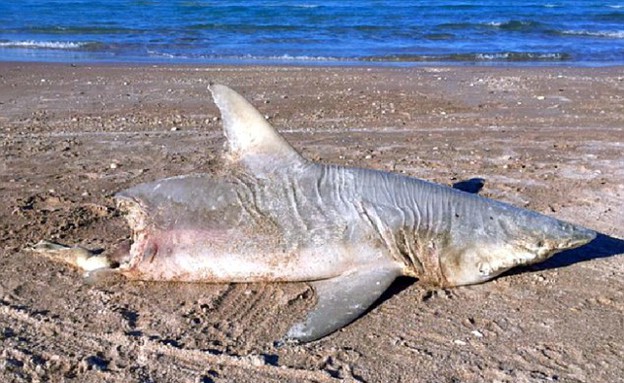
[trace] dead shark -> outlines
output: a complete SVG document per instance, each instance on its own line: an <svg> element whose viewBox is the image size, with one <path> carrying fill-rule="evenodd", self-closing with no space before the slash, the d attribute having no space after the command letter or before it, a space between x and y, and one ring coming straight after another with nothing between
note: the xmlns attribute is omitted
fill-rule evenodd
<svg viewBox="0 0 624 383"><path fill-rule="evenodd" d="M305 342L318 339L350 323L372 305L398 276L409 276L442 288L486 282L513 267L542 261L558 252L585 244L597 236L594 231L530 211L430 182L387 172L311 162L302 157L266 120L251 104L233 90L223 85L211 85L209 89L221 113L227 146L221 166L209 173L178 176L138 185L115 194L117 205L125 214L132 231L132 245L119 257L95 255L81 248L68 248L43 242L36 246L36 250L59 257L87 271L112 269L130 279L141 280L221 283L250 282L309 282L316 292L317 302L306 318L288 331L286 338Z"/></svg>

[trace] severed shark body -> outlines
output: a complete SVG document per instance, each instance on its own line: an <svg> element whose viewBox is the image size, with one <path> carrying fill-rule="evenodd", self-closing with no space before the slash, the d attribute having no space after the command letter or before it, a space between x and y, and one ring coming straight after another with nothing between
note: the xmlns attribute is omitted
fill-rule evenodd
<svg viewBox="0 0 624 383"><path fill-rule="evenodd" d="M86 250L41 242L35 250L54 254L87 271L112 269L131 279L140 280L220 283L243 282L309 282L315 291L318 302L304 320L291 327L285 338L304 342L318 339L350 323L372 305L398 276L409 276L439 287L461 286L487 281L514 267L539 262L561 251L586 244L597 236L594 231L530 211L437 184L388 172L315 163L305 159L274 129L256 109L239 94L224 85L211 85L209 89L221 113L227 146L221 166L209 173L178 176L138 185L118 193L115 197L118 206L125 214L132 231L132 245L118 258L93 254Z"/></svg>

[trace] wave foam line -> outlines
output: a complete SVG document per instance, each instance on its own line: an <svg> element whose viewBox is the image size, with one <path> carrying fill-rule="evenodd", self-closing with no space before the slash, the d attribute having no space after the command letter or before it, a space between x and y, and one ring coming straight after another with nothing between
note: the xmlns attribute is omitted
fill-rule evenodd
<svg viewBox="0 0 624 383"><path fill-rule="evenodd" d="M571 30L561 31L561 34L566 35L586 36L591 37L599 37L619 39L624 39L624 30L616 31L599 31Z"/></svg>
<svg viewBox="0 0 624 383"><path fill-rule="evenodd" d="M79 49L84 47L88 44L84 43L69 42L55 41L41 41L28 40L24 41L4 41L0 42L0 47L9 48L18 48L53 49L65 50L70 49Z"/></svg>

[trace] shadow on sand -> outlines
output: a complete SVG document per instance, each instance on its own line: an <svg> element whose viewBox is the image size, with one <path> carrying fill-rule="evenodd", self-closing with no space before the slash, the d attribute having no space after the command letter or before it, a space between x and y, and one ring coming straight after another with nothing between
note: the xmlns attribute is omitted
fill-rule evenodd
<svg viewBox="0 0 624 383"><path fill-rule="evenodd" d="M485 180L482 178L471 178L471 179L460 181L453 184L452 187L455 189L474 194L478 194L485 185Z"/></svg>

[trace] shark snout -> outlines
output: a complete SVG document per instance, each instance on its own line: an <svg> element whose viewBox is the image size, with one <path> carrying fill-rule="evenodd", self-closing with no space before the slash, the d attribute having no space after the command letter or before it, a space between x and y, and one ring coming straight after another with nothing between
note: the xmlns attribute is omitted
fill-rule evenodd
<svg viewBox="0 0 624 383"><path fill-rule="evenodd" d="M555 221L555 224L549 224L546 229L539 233L535 233L534 238L538 241L531 246L536 249L535 253L537 257L535 261L540 261L548 258L553 255L563 251L576 248L586 244L593 240L597 235L595 231L563 221Z"/></svg>
<svg viewBox="0 0 624 383"><path fill-rule="evenodd" d="M564 229L565 234L560 242L557 247L558 250L563 250L576 248L586 244L590 242L595 239L597 234L595 231L579 226L568 223L563 223Z"/></svg>

